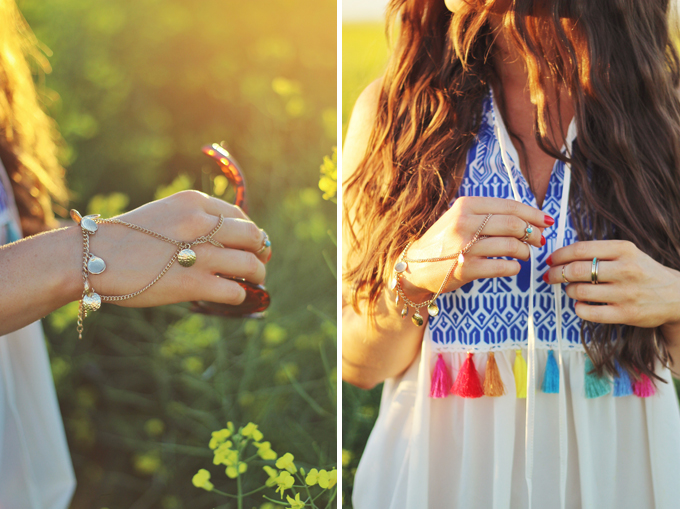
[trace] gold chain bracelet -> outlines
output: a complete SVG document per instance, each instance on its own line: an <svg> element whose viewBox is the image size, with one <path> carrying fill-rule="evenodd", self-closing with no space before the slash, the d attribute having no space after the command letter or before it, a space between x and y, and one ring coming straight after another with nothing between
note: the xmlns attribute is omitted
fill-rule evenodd
<svg viewBox="0 0 680 509"><path fill-rule="evenodd" d="M100 308L102 302L115 302L129 299L139 295L147 290L162 278L177 260L184 267L191 267L196 262L196 254L191 248L195 245L203 243L209 243L217 247L224 248L222 244L212 238L224 223L224 217L220 214L218 223L207 235L201 236L191 242L178 241L143 227L117 219L100 219L99 214L83 216L73 208L70 213L72 219L80 225L83 239L83 292L80 300L77 324L77 333L82 340L83 322L89 312L94 312ZM123 295L113 296L104 296L97 293L89 282L89 274L101 274L107 268L104 260L90 252L90 236L96 233L100 224L118 224L132 229L177 246L176 250L161 272L149 284L134 292Z"/></svg>
<svg viewBox="0 0 680 509"><path fill-rule="evenodd" d="M481 234L482 230L486 225L493 214L487 214L487 215L471 240L459 251L454 254L441 257L421 259L411 259L407 258L407 252L412 243L408 243L394 267L393 277L390 283L390 290L396 290L397 294L395 300L395 304L399 304L400 298L404 303L404 307L401 312L402 319L408 315L409 306L414 309L414 313L411 318L414 324L421 327L424 323L423 317L418 311L426 305L428 314L432 317L436 317L439 313L439 309L435 302L458 265L464 263L464 256L475 243L489 237ZM408 267L408 263L428 263L449 260L454 258L454 262L450 268L436 293L430 298L421 303L416 303L408 299L404 293L401 283L401 278Z"/></svg>

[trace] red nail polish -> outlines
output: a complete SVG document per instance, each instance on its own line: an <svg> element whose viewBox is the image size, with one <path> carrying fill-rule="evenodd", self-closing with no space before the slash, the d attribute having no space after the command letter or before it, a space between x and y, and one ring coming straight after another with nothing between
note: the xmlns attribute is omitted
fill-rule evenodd
<svg viewBox="0 0 680 509"><path fill-rule="evenodd" d="M541 237L541 246L544 246L546 244L546 240L544 236L542 234Z"/></svg>
<svg viewBox="0 0 680 509"><path fill-rule="evenodd" d="M552 266L552 258L550 254L546 260L547 265Z"/></svg>
<svg viewBox="0 0 680 509"><path fill-rule="evenodd" d="M268 263L270 260L272 255L272 251L270 249L270 252L268 256L267 261Z"/></svg>
<svg viewBox="0 0 680 509"><path fill-rule="evenodd" d="M543 280L547 283L548 283L548 272L545 272L543 276Z"/></svg>
<svg viewBox="0 0 680 509"><path fill-rule="evenodd" d="M551 217L549 215L545 215L544 217L544 221L548 226L552 226L555 222L555 220Z"/></svg>

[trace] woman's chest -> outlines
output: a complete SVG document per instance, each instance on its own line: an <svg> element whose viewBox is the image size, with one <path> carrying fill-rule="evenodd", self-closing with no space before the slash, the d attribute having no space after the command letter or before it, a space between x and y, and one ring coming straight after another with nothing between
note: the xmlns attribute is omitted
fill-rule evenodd
<svg viewBox="0 0 680 509"><path fill-rule="evenodd" d="M545 230L546 243L541 249L532 247L534 263L520 260L521 270L517 276L474 280L454 291L438 297L439 316L429 319L434 351L478 350L485 351L525 346L528 337L529 309L533 307L533 318L538 344L551 349L556 341L555 293L552 286L543 281L542 276L548 269L546 259L558 246L558 224L563 223L562 246L576 242L577 235L563 197L566 165L558 161L547 180L542 210L555 219L555 225ZM492 117L488 113L488 121L483 122L479 133L468 154L464 176L456 196L478 196L520 200L524 203L537 208L536 199L513 158L506 158L511 168L505 168ZM559 291L562 300L563 332L567 345L576 346L580 344L580 320L575 313L573 300Z"/></svg>

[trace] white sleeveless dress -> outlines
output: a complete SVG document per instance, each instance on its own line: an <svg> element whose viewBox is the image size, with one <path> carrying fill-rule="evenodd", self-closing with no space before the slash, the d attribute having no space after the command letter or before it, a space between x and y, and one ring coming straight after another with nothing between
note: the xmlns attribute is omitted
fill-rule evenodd
<svg viewBox="0 0 680 509"><path fill-rule="evenodd" d="M68 507L75 488L75 479L58 404L41 324L37 322L0 338L0 509L64 509ZM17 240L21 237L19 218L11 192L11 186L4 168L0 162L0 245Z"/></svg>
<svg viewBox="0 0 680 509"><path fill-rule="evenodd" d="M420 355L402 376L385 381L379 415L356 473L353 496L354 509L522 509L526 508L671 509L680 507L680 411L670 372L659 365L657 372L670 383L659 385L653 396L621 395L615 391L597 398L586 397L586 356L580 343L580 318L575 314L574 303L559 285L547 285L543 280L548 254L577 240L568 210L569 166L556 161L542 209L557 222L545 231L546 245L540 249L532 247L532 257L515 277L476 280L438 298L439 315L427 324ZM500 116L496 111L491 89L484 103L482 125L468 156L466 172L457 196L485 196L516 199L537 208L536 201L518 166L519 159ZM432 377L440 355L453 382L463 368L469 353L481 381L485 379L487 362L492 351L505 389L504 396L469 398L453 394L437 398L430 397ZM550 356L556 359L559 372L559 393L543 393L542 382ZM517 354L528 363L526 398L518 397L514 370ZM577 131L572 121L564 151L570 150Z"/></svg>

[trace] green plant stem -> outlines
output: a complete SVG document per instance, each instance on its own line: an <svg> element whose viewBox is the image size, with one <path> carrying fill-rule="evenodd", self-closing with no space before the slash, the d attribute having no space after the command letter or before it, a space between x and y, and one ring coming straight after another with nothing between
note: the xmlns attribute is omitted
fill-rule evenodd
<svg viewBox="0 0 680 509"><path fill-rule="evenodd" d="M238 497L237 499L238 509L243 509L243 495L242 491L241 474L237 475L237 493ZM237 470L238 468L238 460L237 462Z"/></svg>
<svg viewBox="0 0 680 509"><path fill-rule="evenodd" d="M287 503L274 499L270 498L265 495L263 495L263 498L277 505L283 505L281 506L287 505Z"/></svg>

